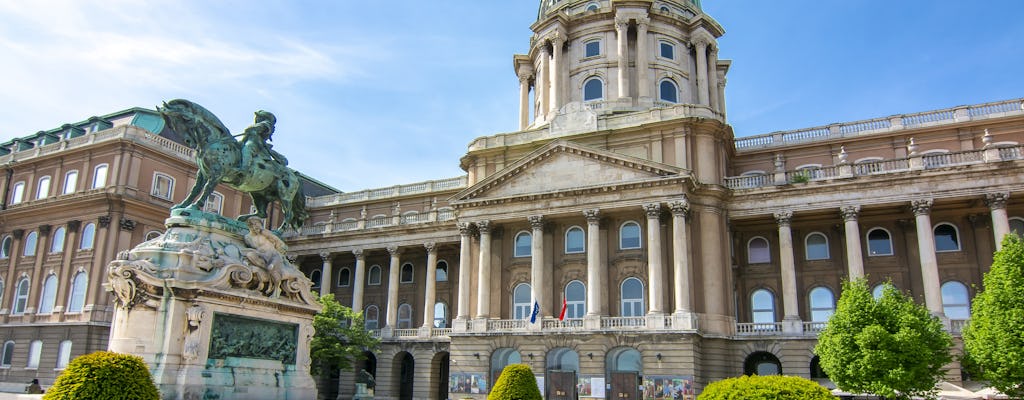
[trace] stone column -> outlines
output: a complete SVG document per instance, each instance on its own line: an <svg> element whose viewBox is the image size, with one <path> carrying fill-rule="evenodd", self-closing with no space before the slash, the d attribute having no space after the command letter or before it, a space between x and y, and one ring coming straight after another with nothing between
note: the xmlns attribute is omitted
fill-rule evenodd
<svg viewBox="0 0 1024 400"><path fill-rule="evenodd" d="M649 77L649 67L650 51L648 45L649 41L648 34L648 30L650 19L646 17L637 18L637 52L636 69L638 77L638 98L650 98L652 89Z"/></svg>
<svg viewBox="0 0 1024 400"><path fill-rule="evenodd" d="M538 82L535 86L535 95L539 100L538 114L540 115L535 116L535 120L547 120L548 110L550 106L549 91L550 72L549 65L549 51L546 45L541 45L539 51L539 65L537 70Z"/></svg>
<svg viewBox="0 0 1024 400"><path fill-rule="evenodd" d="M332 269L331 252L324 252L318 253L322 259L322 267L321 282L320 295L323 296L331 292L332 286Z"/></svg>
<svg viewBox="0 0 1024 400"><path fill-rule="evenodd" d="M459 272L458 301L458 308L456 312L457 319L461 320L465 320L469 318L470 298L471 239L470 234L470 224L463 222L457 224L460 234L460 249Z"/></svg>
<svg viewBox="0 0 1024 400"><path fill-rule="evenodd" d="M364 251L363 249L355 249L352 252L356 259L355 266L355 271L353 281L353 303L352 307L353 311L358 312L363 311L363 294L366 277L366 271Z"/></svg>
<svg viewBox="0 0 1024 400"><path fill-rule="evenodd" d="M710 100L709 105L712 109L720 111L719 107L719 103L717 63L718 49L716 44L711 44L709 48L708 63L708 81Z"/></svg>
<svg viewBox="0 0 1024 400"><path fill-rule="evenodd" d="M563 103L562 96L561 68L563 67L563 47L565 39L556 33L551 39L552 49L552 58L550 76L550 94L549 115L555 116Z"/></svg>
<svg viewBox="0 0 1024 400"><path fill-rule="evenodd" d="M520 98L519 121L519 130L525 130L529 125L529 99L530 85L529 81L530 75L526 74L519 74L520 90Z"/></svg>
<svg viewBox="0 0 1024 400"><path fill-rule="evenodd" d="M660 215L660 204L656 203L650 203L642 205L646 214L647 230L647 244L649 291L649 307L648 314L660 314L665 312L664 303L664 269L662 257L660 225L659 217Z"/></svg>
<svg viewBox="0 0 1024 400"><path fill-rule="evenodd" d="M911 206L915 216L918 240L919 256L921 266L923 287L926 306L934 315L943 315L943 309L940 288L940 284L932 224L930 218L930 209L933 203L931 199L913 200Z"/></svg>
<svg viewBox="0 0 1024 400"><path fill-rule="evenodd" d="M398 297L399 275L401 267L400 255L401 253L397 246L388 246L387 250L390 255L389 272L389 280L387 296L387 305L386 326L393 329L396 328L397 322Z"/></svg>
<svg viewBox="0 0 1024 400"><path fill-rule="evenodd" d="M480 236L478 271L478 285L476 318L481 319L485 319L489 318L490 293L489 286L491 283L491 242L490 221L484 220L475 223Z"/></svg>
<svg viewBox="0 0 1024 400"><path fill-rule="evenodd" d="M542 277L544 273L544 262L543 229L544 225L543 216L536 215L527 217L532 227L531 242L531 287L534 302L540 305L542 310L539 316L545 315L546 309L549 305L545 303L545 296Z"/></svg>
<svg viewBox="0 0 1024 400"><path fill-rule="evenodd" d="M689 258L687 226L687 221L690 205L685 195L679 200L668 203L673 216L673 262L674 284L674 313L680 314L692 312L690 279L691 273Z"/></svg>
<svg viewBox="0 0 1024 400"><path fill-rule="evenodd" d="M427 262L424 301L423 323L422 328L433 328L433 321L435 317L434 310L434 306L436 302L436 276L437 254L436 244L433 242L428 242L424 244L427 253Z"/></svg>
<svg viewBox="0 0 1024 400"><path fill-rule="evenodd" d="M841 207L840 212L843 219L845 227L846 249L848 265L848 273L850 281L864 276L864 270L862 248L858 218L860 207L856 205Z"/></svg>
<svg viewBox="0 0 1024 400"><path fill-rule="evenodd" d="M615 20L615 26L617 38L618 76L618 94L619 98L628 98L630 95L629 89L628 60L628 29L629 23L628 19L617 17Z"/></svg>
<svg viewBox="0 0 1024 400"><path fill-rule="evenodd" d="M587 224L587 316L601 316L600 305L602 301L602 290L606 289L600 273L601 268L600 257L601 247L599 225L600 218L597 208L583 211Z"/></svg>
<svg viewBox="0 0 1024 400"><path fill-rule="evenodd" d="M707 52L708 42L705 38L700 38L694 43L697 61L696 62L698 92L698 104L703 105L709 105L708 71Z"/></svg>
<svg viewBox="0 0 1024 400"><path fill-rule="evenodd" d="M797 286L791 229L790 224L792 216L792 211L781 211L774 214L778 226L780 253L781 281L783 294L782 294L784 309L784 320L799 320Z"/></svg>
<svg viewBox="0 0 1024 400"><path fill-rule="evenodd" d="M1006 209L1006 204L1010 195L1009 192L1000 192L998 193L990 193L985 195L985 203L990 209L996 248L997 250L1001 249L1003 237L1010 232L1009 222Z"/></svg>

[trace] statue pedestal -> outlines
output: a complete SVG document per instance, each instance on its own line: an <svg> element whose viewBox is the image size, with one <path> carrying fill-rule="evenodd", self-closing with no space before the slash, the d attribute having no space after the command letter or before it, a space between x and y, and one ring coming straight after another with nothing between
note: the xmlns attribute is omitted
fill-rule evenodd
<svg viewBox="0 0 1024 400"><path fill-rule="evenodd" d="M367 389L366 383L357 383L355 393L353 399L354 400L369 399L373 399L374 397L370 389Z"/></svg>
<svg viewBox="0 0 1024 400"><path fill-rule="evenodd" d="M141 356L150 367L163 399L312 399L316 397L316 385L310 374L309 344L313 334L312 319L321 306L311 300L310 282L281 256L274 264L265 261L273 254L263 254L247 245L244 237L250 233L244 224L221 217L192 210L176 210L168 220L166 234L121 254L108 265L108 281L104 286L115 294L117 304L112 324L109 350Z"/></svg>

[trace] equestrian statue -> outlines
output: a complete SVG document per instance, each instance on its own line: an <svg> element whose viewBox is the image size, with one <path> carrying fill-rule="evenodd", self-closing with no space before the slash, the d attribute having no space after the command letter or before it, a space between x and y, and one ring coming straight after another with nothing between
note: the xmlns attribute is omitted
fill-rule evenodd
<svg viewBox="0 0 1024 400"><path fill-rule="evenodd" d="M196 183L182 203L173 206L172 210L182 209L201 210L217 185L222 182L231 187L250 194L256 213L238 216L238 221L245 221L252 217L267 218L267 207L275 200L279 201L285 218L277 231L282 231L286 228L300 229L308 215L305 206L305 196L297 173L287 166L287 160L279 153L273 150L267 141L272 140L276 119L272 113L260 110L256 112L254 123L243 131L241 140L237 140L214 114L203 107L188 100L176 99L164 103L158 110L170 128L180 135L187 146L195 150L198 170Z"/></svg>

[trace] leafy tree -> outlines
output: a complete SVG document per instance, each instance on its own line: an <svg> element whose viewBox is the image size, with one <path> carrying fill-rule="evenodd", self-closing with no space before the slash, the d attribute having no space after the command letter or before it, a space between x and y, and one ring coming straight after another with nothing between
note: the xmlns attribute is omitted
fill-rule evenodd
<svg viewBox="0 0 1024 400"><path fill-rule="evenodd" d="M44 396L45 400L158 400L161 396L153 381L148 368L141 357L105 351L99 351L78 357L71 361Z"/></svg>
<svg viewBox="0 0 1024 400"><path fill-rule="evenodd" d="M364 351L375 351L379 344L379 340L370 336L369 332L365 329L362 315L342 305L336 301L333 294L327 294L316 299L324 308L313 318L313 325L316 331L311 343L312 374L319 375L327 367L332 365L342 370L350 371L355 363L361 358Z"/></svg>
<svg viewBox="0 0 1024 400"><path fill-rule="evenodd" d="M951 361L950 351L952 341L939 319L891 285L886 285L881 299L874 299L864 278L843 283L843 290L835 312L819 336L815 352L819 357L821 367L841 390L856 393L871 393L889 398L908 399L914 396L928 397L933 393L934 387L944 375L943 366Z"/></svg>
<svg viewBox="0 0 1024 400"><path fill-rule="evenodd" d="M759 400L834 400L835 398L828 389L809 379L792 376L755 376L742 376L714 382L708 385L698 397L698 400L727 400L732 399Z"/></svg>
<svg viewBox="0 0 1024 400"><path fill-rule="evenodd" d="M982 378L990 381L994 387L1013 398L1024 398L1024 333L1024 243L1018 235L1007 235L1002 242L1002 248L995 253L991 269L983 277L984 288L974 299L971 318L963 333L965 348L970 360L977 366Z"/></svg>
<svg viewBox="0 0 1024 400"><path fill-rule="evenodd" d="M535 378L529 366L525 364L510 364L504 368L501 374L495 383L487 398L489 400L541 400L542 397Z"/></svg>

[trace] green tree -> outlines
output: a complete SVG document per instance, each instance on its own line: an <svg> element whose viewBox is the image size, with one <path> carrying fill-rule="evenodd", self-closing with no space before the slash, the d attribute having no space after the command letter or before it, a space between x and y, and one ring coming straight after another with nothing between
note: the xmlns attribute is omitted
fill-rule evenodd
<svg viewBox="0 0 1024 400"><path fill-rule="evenodd" d="M329 366L335 366L342 370L351 371L356 361L360 360L364 351L376 351L380 341L372 336L365 328L362 315L342 305L336 301L333 294L322 295L316 299L324 308L313 318L313 325L316 331L310 346L312 374L318 375Z"/></svg>
<svg viewBox="0 0 1024 400"><path fill-rule="evenodd" d="M972 362L977 366L982 378L991 382L994 387L1013 398L1024 398L1024 332L1024 243L1018 235L1008 235L1002 240L1002 249L996 252L990 271L985 274L983 280L983 290L974 297L971 319L963 333L966 352Z"/></svg>
<svg viewBox="0 0 1024 400"><path fill-rule="evenodd" d="M105 351L99 351L78 357L71 361L44 396L44 400L158 400L161 396L142 357Z"/></svg>
<svg viewBox="0 0 1024 400"><path fill-rule="evenodd" d="M698 400L725 400L741 398L747 400L836 400L828 389L809 379L792 376L755 376L742 376L714 382L708 385L698 397Z"/></svg>
<svg viewBox="0 0 1024 400"><path fill-rule="evenodd" d="M487 398L489 400L541 400L542 397L535 378L529 366L525 364L510 364L504 368L501 374L495 383Z"/></svg>
<svg viewBox="0 0 1024 400"><path fill-rule="evenodd" d="M843 283L843 290L835 312L819 336L815 352L819 357L821 367L841 390L856 393L869 393L894 399L908 399L914 396L931 397L935 386L944 375L943 366L951 361L950 351L952 341L939 319L891 285L886 285L880 300L874 299L864 278Z"/></svg>

